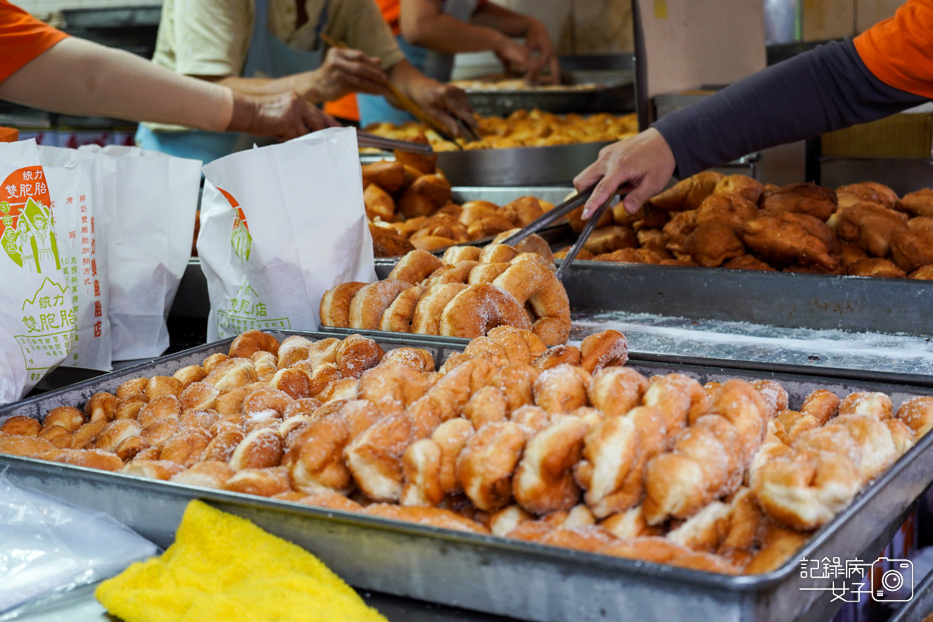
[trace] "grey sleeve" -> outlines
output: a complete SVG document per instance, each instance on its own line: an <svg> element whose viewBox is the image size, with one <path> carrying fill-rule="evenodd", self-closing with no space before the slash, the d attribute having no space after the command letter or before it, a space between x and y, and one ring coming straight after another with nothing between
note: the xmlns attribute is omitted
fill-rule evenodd
<svg viewBox="0 0 933 622"><path fill-rule="evenodd" d="M653 125L670 145L677 163L676 175L682 178L764 148L817 136L826 132L881 118L928 101L923 97L888 86L873 75L859 57L852 41L848 39L823 45L756 73L691 106L664 116Z"/></svg>

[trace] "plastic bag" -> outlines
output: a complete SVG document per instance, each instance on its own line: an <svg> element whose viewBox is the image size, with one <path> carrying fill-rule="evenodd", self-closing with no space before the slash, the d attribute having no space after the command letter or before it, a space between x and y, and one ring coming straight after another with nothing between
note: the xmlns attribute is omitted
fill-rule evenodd
<svg viewBox="0 0 933 622"><path fill-rule="evenodd" d="M15 486L0 472L0 578L0 613L8 612L38 598L62 592L116 575L132 563L157 554L158 548L107 514L77 507L55 499L40 492Z"/></svg>
<svg viewBox="0 0 933 622"><path fill-rule="evenodd" d="M160 355L170 346L166 318L190 257L200 183L201 161L174 157L133 147L88 145L79 151L100 154L102 182L107 190L105 201L109 262L109 313L113 345L113 360L151 359Z"/></svg>
<svg viewBox="0 0 933 622"><path fill-rule="evenodd" d="M0 284L0 404L19 400L46 374L62 362L70 352L76 337L77 293L71 282L70 268L73 263L69 245L61 243L61 231L55 228L48 185L35 140L0 144Z"/></svg>
<svg viewBox="0 0 933 622"><path fill-rule="evenodd" d="M208 286L211 309L208 321L207 341L234 336L247 330L299 329L316 330L319 323L319 304L324 293L334 285L349 281L375 281L375 274L371 239L364 210L360 167L355 130L346 128L335 128L317 132L289 142L232 154L206 165L197 248Z"/></svg>

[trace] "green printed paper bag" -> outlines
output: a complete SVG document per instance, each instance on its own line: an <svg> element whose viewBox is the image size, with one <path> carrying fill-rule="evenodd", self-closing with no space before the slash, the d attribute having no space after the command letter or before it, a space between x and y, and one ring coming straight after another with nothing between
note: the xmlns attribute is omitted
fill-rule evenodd
<svg viewBox="0 0 933 622"><path fill-rule="evenodd" d="M372 244L364 209L360 166L355 131L346 127L320 131L286 143L239 152L205 165L198 252L208 285L211 310L208 322L208 340L219 340L251 329L272 330L282 329L313 330L318 329L320 299L329 288L346 281L375 281Z"/></svg>
<svg viewBox="0 0 933 622"><path fill-rule="evenodd" d="M20 400L43 376L62 362L70 352L76 336L76 315L78 303L78 286L68 270L73 260L71 253L59 240L48 185L35 140L0 144L0 238L3 248L0 260L0 404Z"/></svg>

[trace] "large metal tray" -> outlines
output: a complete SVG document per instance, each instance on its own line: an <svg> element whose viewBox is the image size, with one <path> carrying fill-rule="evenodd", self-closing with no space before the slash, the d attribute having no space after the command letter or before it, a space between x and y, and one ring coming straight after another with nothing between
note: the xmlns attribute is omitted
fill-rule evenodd
<svg viewBox="0 0 933 622"><path fill-rule="evenodd" d="M437 164L452 185L475 186L526 186L564 184L571 184L575 176L597 159L600 150L612 141L558 145L542 147L526 147L438 152Z"/></svg>
<svg viewBox="0 0 933 622"><path fill-rule="evenodd" d="M929 615L933 614L933 572L931 572L918 583L914 587L913 596L910 601L901 604L894 615L887 622L923 622Z"/></svg>
<svg viewBox="0 0 933 622"><path fill-rule="evenodd" d="M544 621L587 621L619 618L622 611L639 620L827 620L840 604L830 594L801 588L829 588L830 580L800 579L796 558L875 559L933 478L933 433L922 440L856 498L853 503L822 529L784 566L766 575L733 577L480 535L461 533L240 494L205 489L17 457L0 456L6 475L16 485L39 489L70 502L109 513L162 547L171 543L187 502L196 497L255 522L258 526L310 550L353 586L524 619ZM897 405L914 395L931 393L930 389L908 385L761 372L740 372L712 367L656 363L633 365L645 375L681 371L703 382L735 377L776 379L785 386L795 407L815 388L827 388L841 395L857 390L885 391ZM78 385L0 408L0 421L17 414L40 418L54 406L81 404L96 391L113 389L126 379L140 375L166 374L228 348L230 339L97 378ZM404 344L404 339L383 341L386 348Z"/></svg>
<svg viewBox="0 0 933 622"><path fill-rule="evenodd" d="M473 87L464 89L475 112L482 115L505 116L516 110L538 109L557 114L572 113L584 114L604 112L611 113L626 113L635 111L634 71L591 70L564 72L565 83L569 88L509 89ZM572 85L594 85L588 89L573 89Z"/></svg>

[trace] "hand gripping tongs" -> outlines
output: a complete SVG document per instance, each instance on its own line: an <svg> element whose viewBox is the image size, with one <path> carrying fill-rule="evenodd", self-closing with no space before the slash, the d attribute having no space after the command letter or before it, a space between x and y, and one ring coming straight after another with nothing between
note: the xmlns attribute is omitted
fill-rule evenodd
<svg viewBox="0 0 933 622"><path fill-rule="evenodd" d="M514 245L530 235L553 223L584 204L595 188L589 188L566 200L502 242L503 244ZM602 217L611 202L611 197L598 207L595 213L589 218L574 244L567 253L556 273L559 280L563 278L571 264L595 227Z"/></svg>

